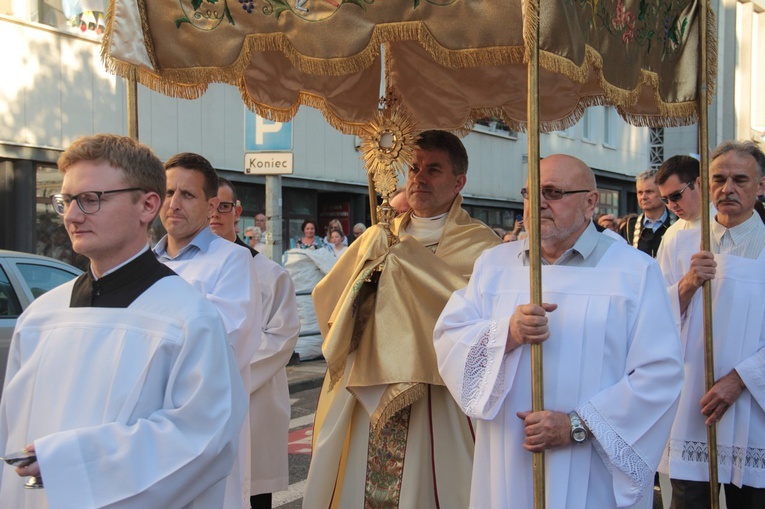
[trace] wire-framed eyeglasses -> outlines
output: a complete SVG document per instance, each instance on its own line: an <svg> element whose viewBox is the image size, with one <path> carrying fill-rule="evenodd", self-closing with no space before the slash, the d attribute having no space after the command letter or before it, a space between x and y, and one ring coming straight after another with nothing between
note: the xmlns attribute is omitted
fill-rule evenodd
<svg viewBox="0 0 765 509"><path fill-rule="evenodd" d="M684 191L689 187L690 183L689 181L681 190L672 193L666 196L659 197L664 204L668 204L670 201L674 203L679 201L682 199Z"/></svg>
<svg viewBox="0 0 765 509"><path fill-rule="evenodd" d="M541 187L541 193L542 197L549 201L554 201L562 199L565 196L570 194L585 193L590 192L590 190L579 190L565 191L558 188L552 187ZM528 189L524 187L520 190L520 194L522 195L524 199L528 199L529 194Z"/></svg>
<svg viewBox="0 0 765 509"><path fill-rule="evenodd" d="M64 215L66 211L74 200L82 212L86 214L93 214L98 212L101 207L101 199L103 195L111 194L134 191L140 191L147 192L145 189L137 187L126 188L104 191L86 191L76 195L66 194L56 194L51 196L51 200L53 208L59 215Z"/></svg>

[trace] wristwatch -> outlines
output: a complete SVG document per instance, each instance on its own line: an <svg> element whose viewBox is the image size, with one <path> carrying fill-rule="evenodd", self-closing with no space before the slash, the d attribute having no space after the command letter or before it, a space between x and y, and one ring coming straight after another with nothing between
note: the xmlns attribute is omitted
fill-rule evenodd
<svg viewBox="0 0 765 509"><path fill-rule="evenodd" d="M579 416L574 410L569 413L569 417L571 425L571 440L575 443L580 445L585 443L589 436L589 434L587 430L584 426Z"/></svg>

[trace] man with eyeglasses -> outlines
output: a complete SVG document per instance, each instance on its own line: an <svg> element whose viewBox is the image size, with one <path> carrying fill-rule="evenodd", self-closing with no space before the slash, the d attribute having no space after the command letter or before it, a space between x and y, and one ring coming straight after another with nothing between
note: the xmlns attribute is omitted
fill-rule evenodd
<svg viewBox="0 0 765 509"><path fill-rule="evenodd" d="M465 413L476 419L476 438L470 508L533 507L532 452L545 452L547 507L565 509L631 507L650 508L653 502L653 479L673 421L682 384L682 352L658 264L619 240L598 232L591 218L599 199L594 173L584 162L566 155L551 155L540 162L541 196L540 217L543 305L529 304L529 240L507 243L485 252L476 262L469 284L452 295L435 327L434 340L440 372L448 388ZM544 358L544 411L531 412L531 344L542 344ZM525 223L530 224L529 191L523 189Z"/></svg>
<svg viewBox="0 0 765 509"><path fill-rule="evenodd" d="M634 247L653 257L657 254L663 235L672 223L674 218L662 201L655 180L656 170L649 170L636 175L636 186L638 203L643 212L637 216L627 221L619 233Z"/></svg>
<svg viewBox="0 0 765 509"><path fill-rule="evenodd" d="M680 230L700 227L701 207L700 170L699 162L695 157L679 155L667 159L661 166L655 176L655 182L658 187L661 199L672 213L679 218L666 231L656 257L658 260L662 255L663 245ZM715 207L711 207L713 216Z"/></svg>
<svg viewBox="0 0 765 509"><path fill-rule="evenodd" d="M259 277L262 300L262 329L256 332L260 346L257 354L251 359L249 392L250 398L251 475L250 492L251 509L270 509L272 505L272 493L288 489L288 436L291 411L286 367L294 350L300 329L300 322L294 285L288 271L256 250L246 245L235 233L234 226L242 211L234 186L227 178L219 177L218 197L219 203L210 220L210 226L213 232L224 239L246 248L251 252L253 267Z"/></svg>
<svg viewBox="0 0 765 509"><path fill-rule="evenodd" d="M475 259L485 249L501 242L495 233L484 224L472 219L462 207L461 191L466 183L469 157L461 141L452 133L431 130L419 134L413 159L407 173L406 193L410 208L394 220L390 230L401 241L391 246L382 225L371 226L351 245L313 292L314 305L324 340L322 351L329 365L316 414L312 457L303 503L305 509L324 508L391 507L429 509L440 507L468 508L474 441L471 422L459 409L440 378L432 342L433 325L452 291L467 284Z"/></svg>
<svg viewBox="0 0 765 509"><path fill-rule="evenodd" d="M0 456L6 456L23 448L36 455L36 462L15 468L19 476L42 476L43 489L27 489L10 466L0 469L0 506L9 508L36 507L169 507L202 508L222 507L226 477L234 461L238 434L246 412L246 398L218 311L171 270L158 262L149 248L147 234L166 194L163 164L148 147L126 137L105 134L79 138L59 157L58 166L63 175L62 192L51 197L54 210L61 214L75 251L89 258L91 267L82 276L39 297L19 318L12 341L0 413Z"/></svg>
<svg viewBox="0 0 765 509"><path fill-rule="evenodd" d="M765 507L765 347L765 226L754 210L757 195L765 191L765 153L753 142L727 141L717 147L710 156L709 194L716 211L710 222L711 252L699 250L702 232L698 228L678 231L674 237L666 239L661 264L685 352L685 382L678 412L660 469L672 478L672 509L710 507L707 426L716 424L719 481L723 484L728 507L751 509ZM705 385L703 295L699 290L705 281L711 281L715 383L708 392Z"/></svg>
<svg viewBox="0 0 765 509"><path fill-rule="evenodd" d="M234 350L240 374L246 389L250 386L250 362L258 350L260 337L251 333L261 329L261 295L258 277L252 267L251 256L247 249L218 237L211 229L208 222L216 210L231 210L231 203L220 204L218 198L218 176L209 161L200 155L192 153L181 153L170 158L164 164L167 181L166 197L160 212L160 218L167 233L155 246L154 251L159 260L181 276L212 302L221 314L229 340ZM249 508L249 464L249 422L245 422L241 429L238 460L227 482L225 508Z"/></svg>

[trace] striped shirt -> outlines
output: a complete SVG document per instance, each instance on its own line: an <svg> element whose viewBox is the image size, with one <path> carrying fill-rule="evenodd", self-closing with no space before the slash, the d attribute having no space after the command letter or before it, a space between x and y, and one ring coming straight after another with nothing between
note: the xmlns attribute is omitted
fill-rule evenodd
<svg viewBox="0 0 765 509"><path fill-rule="evenodd" d="M715 220L710 221L711 239L711 248L713 253L722 254L729 254L751 259L757 259L762 251L765 247L765 226L757 213L753 212L751 217L742 223L732 228L727 228L719 223Z"/></svg>

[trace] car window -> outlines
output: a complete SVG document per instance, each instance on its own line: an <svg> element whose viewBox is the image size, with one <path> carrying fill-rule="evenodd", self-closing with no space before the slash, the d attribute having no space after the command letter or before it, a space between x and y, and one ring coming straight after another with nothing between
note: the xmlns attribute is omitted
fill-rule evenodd
<svg viewBox="0 0 765 509"><path fill-rule="evenodd" d="M0 317L18 317L22 312L21 306L14 290L4 270L0 266Z"/></svg>
<svg viewBox="0 0 765 509"><path fill-rule="evenodd" d="M19 263L16 265L30 290L36 299L48 291L76 277L76 274L62 269L50 266L27 263Z"/></svg>

